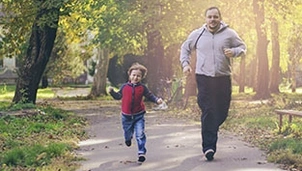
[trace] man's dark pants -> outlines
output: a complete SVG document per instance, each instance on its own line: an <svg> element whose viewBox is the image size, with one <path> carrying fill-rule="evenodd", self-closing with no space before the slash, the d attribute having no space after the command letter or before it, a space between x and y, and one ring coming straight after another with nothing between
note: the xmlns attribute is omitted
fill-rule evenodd
<svg viewBox="0 0 302 171"><path fill-rule="evenodd" d="M202 138L202 142L203 152L205 152L210 149L214 150L216 153L216 148L218 137L218 133L219 127L226 119L228 115L228 111L230 106L232 88L231 87L231 76L211 77L203 75L198 75L197 73L196 78L198 91L197 100L199 106L202 112L201 119Z"/></svg>

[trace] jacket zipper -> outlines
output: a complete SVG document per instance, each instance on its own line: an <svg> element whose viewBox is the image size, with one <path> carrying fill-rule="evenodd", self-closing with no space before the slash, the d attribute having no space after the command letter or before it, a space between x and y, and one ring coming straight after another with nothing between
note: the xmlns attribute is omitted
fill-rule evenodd
<svg viewBox="0 0 302 171"><path fill-rule="evenodd" d="M132 96L131 109L131 118L134 119L133 110L134 110L134 106L135 94L135 86L133 83L132 88Z"/></svg>

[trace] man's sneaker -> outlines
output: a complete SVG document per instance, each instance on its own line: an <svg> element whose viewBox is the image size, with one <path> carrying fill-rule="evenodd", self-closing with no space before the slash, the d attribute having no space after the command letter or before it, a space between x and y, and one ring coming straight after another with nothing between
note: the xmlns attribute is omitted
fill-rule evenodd
<svg viewBox="0 0 302 171"><path fill-rule="evenodd" d="M205 157L206 157L208 161L212 161L214 158L214 150L210 149L205 152Z"/></svg>
<svg viewBox="0 0 302 171"><path fill-rule="evenodd" d="M141 163L145 161L146 159L144 154L139 154L138 157L138 162Z"/></svg>
<svg viewBox="0 0 302 171"><path fill-rule="evenodd" d="M126 140L125 142L126 146L130 147L131 145L131 140Z"/></svg>

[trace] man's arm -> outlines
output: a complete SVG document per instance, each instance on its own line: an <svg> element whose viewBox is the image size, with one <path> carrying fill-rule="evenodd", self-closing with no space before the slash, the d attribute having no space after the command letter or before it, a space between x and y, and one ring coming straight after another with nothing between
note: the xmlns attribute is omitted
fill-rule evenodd
<svg viewBox="0 0 302 171"><path fill-rule="evenodd" d="M233 31L233 37L232 41L233 39L232 44L233 48L232 49L233 55L234 57L238 57L246 53L246 45L243 41L235 31Z"/></svg>
<svg viewBox="0 0 302 171"><path fill-rule="evenodd" d="M186 40L183 43L181 47L180 56L180 61L181 65L183 68L188 65L190 64L191 52L197 47L194 47L194 46L199 35L202 30L203 29L197 29L190 33L190 34Z"/></svg>

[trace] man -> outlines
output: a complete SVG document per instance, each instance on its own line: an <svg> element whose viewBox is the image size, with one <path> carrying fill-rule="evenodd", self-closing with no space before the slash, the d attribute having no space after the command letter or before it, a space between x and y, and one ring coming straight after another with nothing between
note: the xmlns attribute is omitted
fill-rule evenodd
<svg viewBox="0 0 302 171"><path fill-rule="evenodd" d="M183 72L189 75L192 71L190 64L190 57L191 51L196 50L196 54L197 58L195 71L198 91L197 98L197 102L202 112L201 118L202 128L202 149L205 156L208 161L213 160L216 152L216 146L218 138L218 131L221 124L225 121L227 117L231 99L231 94L232 90L231 86L231 73L230 58L237 57L246 52L246 45L234 30L229 28L221 19L221 15L220 10L216 7L210 7L205 11L206 22L202 27L193 31L188 37L181 47L180 61L183 68Z"/></svg>

